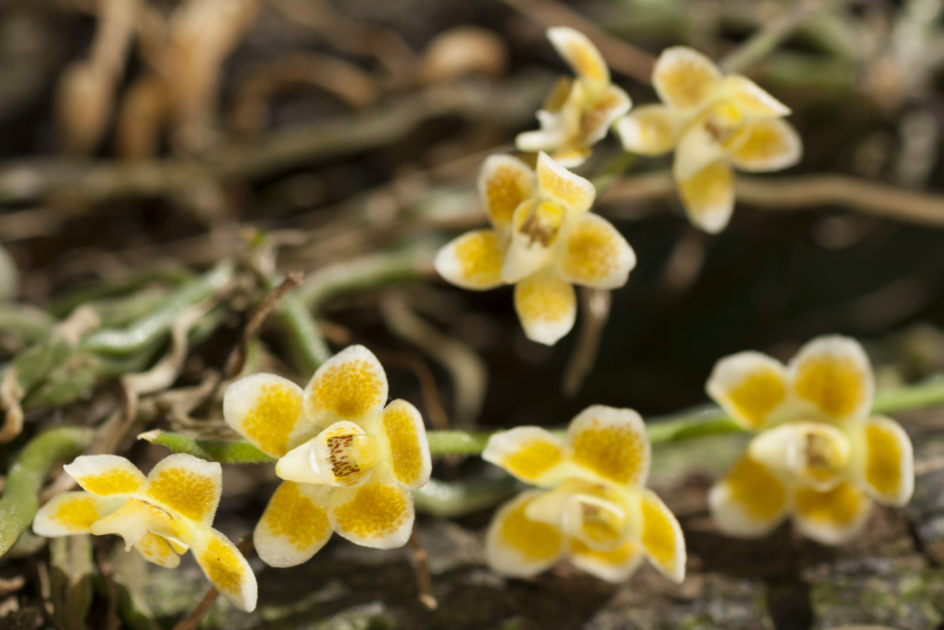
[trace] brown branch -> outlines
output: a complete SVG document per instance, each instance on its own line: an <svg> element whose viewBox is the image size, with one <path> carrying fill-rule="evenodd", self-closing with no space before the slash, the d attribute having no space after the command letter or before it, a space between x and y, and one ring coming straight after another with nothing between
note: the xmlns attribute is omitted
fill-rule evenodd
<svg viewBox="0 0 944 630"><path fill-rule="evenodd" d="M507 4L546 28L564 25L569 26L584 33L598 48L612 70L646 84L650 83L655 57L646 52L610 34L580 14L562 3L551 0L502 0Z"/></svg>
<svg viewBox="0 0 944 630"><path fill-rule="evenodd" d="M764 177L739 175L736 180L736 201L766 210L787 210L808 209L816 206L835 205L875 216L935 227L944 227L944 196L913 191L891 185L843 175L818 175L791 177ZM672 194L676 187L668 170L625 178L613 185L601 199L601 204L625 203L665 198Z"/></svg>
<svg viewBox="0 0 944 630"><path fill-rule="evenodd" d="M431 584L431 574L426 553L419 540L415 523L409 541L409 550L416 574L416 578L419 601L429 610L436 610L438 607L438 602L432 593Z"/></svg>
<svg viewBox="0 0 944 630"><path fill-rule="evenodd" d="M111 198L137 196L158 196L191 190L210 181L227 181L251 179L314 160L352 154L392 143L404 137L424 121L445 116L456 116L471 120L480 120L515 127L531 119L534 111L552 84L549 77L519 78L498 83L472 81L436 86L420 93L371 110L275 131L255 142L224 147L210 160L172 159L134 163L56 159L25 160L0 167L0 203L20 202L49 197L62 197L74 201L98 201Z"/></svg>
<svg viewBox="0 0 944 630"><path fill-rule="evenodd" d="M214 586L209 589L204 597L194 610L173 627L173 630L196 630L206 616L220 594L219 590ZM245 555L252 551L254 547L251 534L242 538L236 545L237 549Z"/></svg>
<svg viewBox="0 0 944 630"><path fill-rule="evenodd" d="M576 395L592 369L596 359L603 330L609 317L612 299L610 291L585 287L580 287L579 294L581 310L581 320L578 339L565 371L562 386L563 393L568 397Z"/></svg>
<svg viewBox="0 0 944 630"><path fill-rule="evenodd" d="M243 331L237 346L228 357L224 371L227 379L235 377L242 369L245 363L250 340L256 335L267 317L287 292L300 285L304 276L303 272L290 272L279 286L269 292L256 307Z"/></svg>

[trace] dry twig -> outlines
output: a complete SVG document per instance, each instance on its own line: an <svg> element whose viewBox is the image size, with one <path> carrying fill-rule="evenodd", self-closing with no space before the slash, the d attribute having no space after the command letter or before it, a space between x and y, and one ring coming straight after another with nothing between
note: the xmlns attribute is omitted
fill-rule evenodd
<svg viewBox="0 0 944 630"><path fill-rule="evenodd" d="M655 59L652 55L606 32L594 23L562 3L552 0L502 0L507 4L547 28L564 25L572 27L586 34L598 48L612 70L647 84L651 82L651 77Z"/></svg>
<svg viewBox="0 0 944 630"><path fill-rule="evenodd" d="M759 208L771 210L786 210L809 209L817 206L836 205L876 216L936 227L944 227L944 196L923 193L843 175L816 175L792 177L764 177L739 175L736 180L736 196L738 201ZM625 178L614 184L601 198L601 204L636 202L664 198L674 194L675 184L669 171L660 171Z"/></svg>

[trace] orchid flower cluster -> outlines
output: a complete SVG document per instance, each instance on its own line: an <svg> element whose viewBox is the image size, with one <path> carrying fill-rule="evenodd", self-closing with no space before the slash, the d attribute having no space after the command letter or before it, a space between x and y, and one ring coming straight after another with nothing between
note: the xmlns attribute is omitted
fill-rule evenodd
<svg viewBox="0 0 944 630"><path fill-rule="evenodd" d="M673 172L684 207L692 223L711 233L725 228L735 206L732 167L751 172L780 170L798 162L803 148L795 130L782 119L790 110L746 77L735 74L725 77L711 60L691 48L673 47L663 52L654 67L652 82L664 105L646 105L631 111L632 102L624 90L612 84L609 69L599 51L586 36L568 27L549 28L548 39L577 76L562 78L537 115L542 129L517 135L517 149L538 154L536 170L511 155L493 155L486 159L477 184L492 228L465 233L442 248L434 261L436 270L446 281L466 289L484 291L506 284L515 285L514 306L528 339L551 346L571 330L577 317L574 284L603 290L623 287L636 261L634 251L619 232L604 218L589 212L597 193L590 181L566 169L581 166L610 128L615 128L626 151L653 156L676 150Z"/></svg>
<svg viewBox="0 0 944 630"><path fill-rule="evenodd" d="M750 171L775 170L796 163L802 149L798 136L782 118L790 111L744 76L724 76L710 60L689 48L666 49L654 67L653 84L664 104L631 109L628 94L612 84L604 59L586 37L569 28L554 28L547 35L577 76L563 79L538 115L541 130L520 134L517 148L538 153L535 161L497 154L486 159L478 183L491 227L461 235L438 252L434 267L448 281L474 291L514 284L514 305L527 338L552 346L573 327L577 310L573 284L607 290L623 286L636 262L633 249L608 221L590 212L596 193L592 183L567 169L581 164L612 125L628 151L654 156L675 149L674 175L691 221L709 232L721 231L730 218L734 196L732 167ZM791 515L800 533L825 544L843 544L863 528L873 502L898 507L910 500L914 481L912 445L905 431L890 418L870 415L874 385L868 358L855 340L827 336L807 343L788 366L752 351L719 360L707 384L707 393L746 429L757 432L746 453L710 491L709 506L720 530L735 537L763 536ZM416 407L400 398L388 403L388 382L382 365L365 346L351 346L324 363L304 388L283 377L260 372L230 384L222 402L225 422L258 449L276 459L275 473L281 480L255 528L252 540L260 558L271 567L290 567L311 559L335 533L357 544L384 550L405 545L413 530L415 514L411 492L426 485L433 465L424 422ZM520 427L492 435L481 457L532 487L498 509L487 535L486 560L496 573L529 578L564 560L606 581L623 582L646 560L670 580L680 583L685 575L686 549L680 524L661 499L646 487L652 453L644 422L634 410L595 405L575 416L564 437L536 426ZM57 495L36 514L33 530L44 536L119 534L150 563L173 569L189 549L212 584L240 610L255 608L257 585L249 564L234 544L211 526L221 495L221 465L178 453L160 461L146 477L126 459L111 455L82 456L64 468L84 490Z"/></svg>

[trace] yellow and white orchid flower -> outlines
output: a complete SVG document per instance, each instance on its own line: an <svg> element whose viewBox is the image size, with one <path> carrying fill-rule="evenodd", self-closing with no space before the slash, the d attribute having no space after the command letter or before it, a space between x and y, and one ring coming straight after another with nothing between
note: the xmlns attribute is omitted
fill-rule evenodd
<svg viewBox="0 0 944 630"><path fill-rule="evenodd" d="M221 495L221 465L184 454L173 454L160 461L146 478L128 459L113 455L81 456L64 468L85 491L66 492L55 497L40 509L34 518L33 529L38 535L50 537L90 533L95 535L118 534L124 538L127 550L134 546L148 562L171 568L178 566L180 555L190 549L208 579L234 606L245 611L255 610L257 596L257 582L247 560L231 541L211 526Z"/></svg>
<svg viewBox="0 0 944 630"><path fill-rule="evenodd" d="M735 197L733 167L746 172L763 172L781 170L797 163L802 155L802 142L793 127L781 119L791 111L745 76L734 74L724 76L716 65L704 55L688 47L671 47L661 54L653 70L653 85L663 104L638 107L617 122L615 128L626 150L643 155L660 155L675 149L673 173L684 206L691 222L707 232L716 233L727 227L733 209Z"/></svg>
<svg viewBox="0 0 944 630"><path fill-rule="evenodd" d="M655 493L645 488L650 462L650 446L642 419L635 411L596 405L586 409L571 421L566 441L539 427L522 427L492 435L482 456L521 480L544 489L525 492L499 508L487 534L486 560L496 572L517 577L534 576L564 559L606 581L619 582L628 578L645 558L672 581L681 582L684 577L686 557L684 538L677 520Z"/></svg>
<svg viewBox="0 0 944 630"><path fill-rule="evenodd" d="M576 299L573 284L608 289L624 286L635 263L635 254L623 237L608 221L588 211L595 197L595 189L589 181L570 172L542 152L538 157L536 171L510 155L493 155L486 160L479 178L479 189L493 228L467 232L442 248L435 259L435 268L443 278L455 285L472 290L488 290L504 284L515 284L515 306L527 338L551 346L572 329L576 315Z"/></svg>
<svg viewBox="0 0 944 630"><path fill-rule="evenodd" d="M604 137L613 122L628 112L632 103L626 92L611 83L609 70L601 54L585 35L569 27L548 28L547 36L555 48L577 75L574 79L563 76L537 115L542 129L519 134L516 139L517 149L527 152L548 152L554 160L563 166L570 168L581 165L591 153L591 147Z"/></svg>
<svg viewBox="0 0 944 630"><path fill-rule="evenodd" d="M885 505L902 506L910 500L914 483L913 449L909 438L898 423L883 416L870 416L873 393L873 376L867 356L855 340L838 336L817 337L802 348L787 367L760 352L744 352L719 360L707 384L708 394L745 427L757 432L746 453L710 492L709 501L714 518L722 532L738 537L758 537L766 534L792 514L799 531L808 537L831 546L846 542L864 528L873 500Z"/></svg>
<svg viewBox="0 0 944 630"><path fill-rule="evenodd" d="M412 404L402 400L387 402L388 386L384 370L375 356L363 346L350 346L320 367L304 389L282 377L263 373L252 375L233 383L225 393L223 407L225 422L265 453L278 458L276 474L285 481L277 488L253 534L257 554L270 566L287 567L304 563L326 544L333 531L359 545L383 549L403 546L410 536L415 516L411 490L425 486L431 472L431 460L422 417Z"/></svg>

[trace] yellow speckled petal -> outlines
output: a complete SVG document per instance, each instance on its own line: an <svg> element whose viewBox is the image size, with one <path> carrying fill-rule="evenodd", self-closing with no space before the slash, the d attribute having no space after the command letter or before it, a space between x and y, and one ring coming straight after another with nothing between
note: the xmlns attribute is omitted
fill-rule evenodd
<svg viewBox="0 0 944 630"><path fill-rule="evenodd" d="M553 345L572 329L576 315L576 299L574 290L572 285L553 274L539 273L522 280L516 285L514 295L515 308L527 337L533 341L547 345Z"/></svg>
<svg viewBox="0 0 944 630"><path fill-rule="evenodd" d="M606 220L592 213L587 213L576 218L567 230L558 261L558 268L563 279L574 284L604 289L613 289L623 286L627 282L629 271L635 267L636 259L634 251L615 227Z"/></svg>
<svg viewBox="0 0 944 630"><path fill-rule="evenodd" d="M55 537L90 532L92 524L119 509L127 499L123 497L101 497L85 492L66 492L56 496L39 509L34 518L33 529L38 536Z"/></svg>
<svg viewBox="0 0 944 630"><path fill-rule="evenodd" d="M536 171L538 180L538 185L543 196L554 199L576 212L584 212L592 206L595 196L595 190L591 182L571 172L555 162L544 152L539 154Z"/></svg>
<svg viewBox="0 0 944 630"><path fill-rule="evenodd" d="M706 385L707 393L733 417L749 429L758 430L779 411L783 409L788 394L788 381L785 367L777 361L766 355L755 352L742 352L722 359L717 362Z"/></svg>
<svg viewBox="0 0 944 630"><path fill-rule="evenodd" d="M713 99L721 85L721 74L714 62L704 55L690 48L684 47L672 47L663 51L656 63L653 72L653 85L663 103L677 109L686 110L704 106Z"/></svg>
<svg viewBox="0 0 944 630"><path fill-rule="evenodd" d="M146 498L192 521L208 525L212 522L221 496L222 472L221 465L216 462L208 462L187 454L174 454L163 459L152 469L147 478Z"/></svg>
<svg viewBox="0 0 944 630"><path fill-rule="evenodd" d="M584 146L577 146L581 141L581 128L587 103L587 94L583 83L579 81L570 84L570 91L562 105L554 111L540 110L536 113L540 126L540 130L521 133L516 138L516 146L520 151L533 152L547 151L552 152L562 151L567 152L572 150L583 151ZM590 154L588 149L581 159L578 153L570 156L571 160L579 159L578 163L561 164L565 166L577 166Z"/></svg>
<svg viewBox="0 0 944 630"><path fill-rule="evenodd" d="M149 532L133 546L142 556L148 562L167 568L176 568L180 562L180 557L166 540L152 533Z"/></svg>
<svg viewBox="0 0 944 630"><path fill-rule="evenodd" d="M790 509L790 497L785 487L778 477L766 467L745 455L732 468L724 479L713 487L709 493L709 503L713 517L720 530L727 535L746 538L761 537L773 530L783 519Z"/></svg>
<svg viewBox="0 0 944 630"><path fill-rule="evenodd" d="M527 491L500 507L497 511L488 530L486 541L486 560L490 568L498 573L515 577L529 577L540 573L556 563L562 556L565 550L565 540L558 526L529 519L526 514L528 503L546 493L539 491Z"/></svg>
<svg viewBox="0 0 944 630"><path fill-rule="evenodd" d="M627 580L637 569L645 556L641 544L631 540L626 540L619 548L609 551L602 551L594 550L578 540L571 540L570 559L573 564L582 570L608 582L615 583L621 583Z"/></svg>
<svg viewBox="0 0 944 630"><path fill-rule="evenodd" d="M525 200L532 196L536 187L536 177L533 170L520 160L509 155L491 155L483 165L478 181L478 185L481 198L485 204L491 222L497 229L504 229L509 226L515 209Z"/></svg>
<svg viewBox="0 0 944 630"><path fill-rule="evenodd" d="M380 412L387 400L388 384L383 368L375 356L365 346L355 345L347 348L327 361L315 374L305 390L305 410L308 416L324 427L338 420L357 420Z"/></svg>
<svg viewBox="0 0 944 630"><path fill-rule="evenodd" d="M192 522L186 520L148 502L136 499L127 499L119 509L93 523L90 529L94 535L118 534L123 538L127 550L138 544L150 534L158 536L175 545L174 549L182 554L189 546L192 533Z"/></svg>
<svg viewBox="0 0 944 630"><path fill-rule="evenodd" d="M388 474L378 470L365 485L355 488L336 488L330 496L329 519L334 529L338 534L359 545L382 549L401 547L407 542L411 533L415 516L412 497L408 491Z"/></svg>
<svg viewBox="0 0 944 630"><path fill-rule="evenodd" d="M684 538L678 521L656 494L649 490L645 490L640 499L641 529L640 541L648 558L659 571L674 582L679 583L685 578L686 550Z"/></svg>
<svg viewBox="0 0 944 630"><path fill-rule="evenodd" d="M620 138L625 150L642 155L653 156L661 155L671 150L675 145L679 131L679 121L669 108L662 105L646 105L634 109L627 115L616 122L615 129Z"/></svg>
<svg viewBox="0 0 944 630"><path fill-rule="evenodd" d="M568 439L572 452L572 461L591 474L610 482L626 486L641 487L645 485L650 463L650 446L643 421L639 414L630 409L621 409L600 405L594 405L584 410L573 419L568 430Z"/></svg>
<svg viewBox="0 0 944 630"><path fill-rule="evenodd" d="M552 200L529 200L519 206L514 215L512 238L501 269L501 276L504 283L513 284L549 266L556 251L560 236L568 215L568 210L561 204Z"/></svg>
<svg viewBox="0 0 944 630"><path fill-rule="evenodd" d="M752 81L742 75L730 75L724 78L723 87L726 96L735 102L740 109L750 116L764 118L782 117L791 113L789 108L758 86Z"/></svg>
<svg viewBox="0 0 944 630"><path fill-rule="evenodd" d="M471 290L487 290L502 285L501 271L505 256L504 247L500 236L495 230L483 229L469 232L453 240L438 252L434 262L435 269L443 278L452 284Z"/></svg>
<svg viewBox="0 0 944 630"><path fill-rule="evenodd" d="M831 489L847 477L852 449L847 435L828 423L820 422L792 421L779 424L765 430L752 440L747 452L752 459L763 464L770 470L797 485L824 491Z"/></svg>
<svg viewBox="0 0 944 630"><path fill-rule="evenodd" d="M584 114L581 121L580 136L582 143L587 146L591 146L603 138L613 123L630 110L631 104L630 97L621 88L610 85L605 88L593 105L591 109ZM555 160L565 166L571 165Z"/></svg>
<svg viewBox="0 0 944 630"><path fill-rule="evenodd" d="M145 479L144 475L126 458L114 455L79 456L70 464L64 466L64 470L73 477L82 488L93 494L100 496L123 495L133 494L142 490Z"/></svg>
<svg viewBox="0 0 944 630"><path fill-rule="evenodd" d="M693 224L709 233L718 233L727 226L734 208L734 179L731 167L719 160L709 165L689 179L677 182L680 196L689 219Z"/></svg>
<svg viewBox="0 0 944 630"><path fill-rule="evenodd" d="M899 507L907 504L912 495L914 486L914 472L913 449L910 438L898 423L891 419L883 417L872 417L862 424L860 439L863 446L858 473L867 492L878 502Z"/></svg>
<svg viewBox="0 0 944 630"><path fill-rule="evenodd" d="M227 424L264 452L274 457L280 457L296 446L299 442L311 437L315 431L313 424L302 413L303 391L298 385L277 375L261 373L248 376L233 383L227 388L223 403L223 413Z"/></svg>
<svg viewBox="0 0 944 630"><path fill-rule="evenodd" d="M846 542L859 533L867 522L871 509L872 502L862 491L848 483L843 483L826 492L820 492L810 489L797 490L795 499L796 509L795 517L797 529L806 536L823 544L836 545Z"/></svg>
<svg viewBox="0 0 944 630"><path fill-rule="evenodd" d="M574 168L583 164L592 153L592 149L571 146L556 151L552 151L551 156L553 160L562 166L569 168Z"/></svg>
<svg viewBox="0 0 944 630"><path fill-rule="evenodd" d="M328 519L327 510L332 487L325 485L302 484L286 481L277 488L254 531L253 541L260 558L271 567L287 567L299 565L307 561L327 543L333 531Z"/></svg>
<svg viewBox="0 0 944 630"><path fill-rule="evenodd" d="M742 171L755 172L777 171L794 165L800 160L802 153L802 142L798 134L790 124L780 119L764 119L747 122L732 142L732 149L729 153L729 158L734 167Z"/></svg>
<svg viewBox="0 0 944 630"><path fill-rule="evenodd" d="M257 584L255 576L247 560L231 541L215 529L207 527L197 529L191 549L199 565L211 583L239 610L250 612L255 609L257 598Z"/></svg>
<svg viewBox="0 0 944 630"><path fill-rule="evenodd" d="M408 488L415 489L422 487L428 482L431 472L431 458L423 420L418 410L410 403L399 399L391 402L384 410L378 424L378 431L371 433L377 436L382 459L386 462L388 469L396 480Z"/></svg>
<svg viewBox="0 0 944 630"><path fill-rule="evenodd" d="M558 52L578 76L590 84L599 88L609 83L610 79L609 71L605 61L596 47L584 34L569 27L556 27L548 29L547 36Z"/></svg>
<svg viewBox="0 0 944 630"><path fill-rule="evenodd" d="M491 436L485 449L482 454L483 459L504 469L517 478L533 485L554 486L560 481L565 455L563 442L547 430L537 427L518 427L513 429L497 433Z"/></svg>
<svg viewBox="0 0 944 630"><path fill-rule="evenodd" d="M789 364L790 377L796 397L804 405L804 410L829 420L842 420L855 417L865 418L870 410L874 385L870 363L860 344L853 339L839 336L825 336L813 340L805 345Z"/></svg>

